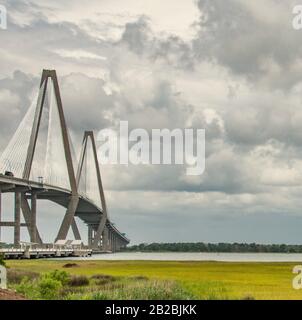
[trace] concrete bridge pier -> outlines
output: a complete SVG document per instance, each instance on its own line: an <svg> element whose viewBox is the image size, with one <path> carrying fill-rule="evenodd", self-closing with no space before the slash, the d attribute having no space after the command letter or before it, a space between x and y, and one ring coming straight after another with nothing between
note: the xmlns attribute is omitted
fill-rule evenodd
<svg viewBox="0 0 302 320"><path fill-rule="evenodd" d="M110 249L108 248L109 234L108 229L105 225L102 235L102 249L103 251L107 251Z"/></svg>
<svg viewBox="0 0 302 320"><path fill-rule="evenodd" d="M37 209L37 194L34 192L32 192L31 197L31 210L30 229L30 238L32 243L36 243L37 241L37 231L36 233L37 227L36 223Z"/></svg>
<svg viewBox="0 0 302 320"><path fill-rule="evenodd" d="M117 246L116 245L117 239L115 234L113 234L113 252L116 252L117 250Z"/></svg>
<svg viewBox="0 0 302 320"><path fill-rule="evenodd" d="M17 247L20 245L20 236L21 218L21 193L19 192L15 192L15 202L14 221L14 246Z"/></svg>
<svg viewBox="0 0 302 320"><path fill-rule="evenodd" d="M93 229L91 225L88 225L88 244L89 248L91 248L93 243Z"/></svg>
<svg viewBox="0 0 302 320"><path fill-rule="evenodd" d="M116 240L116 251L120 251L121 247L121 241L119 237L117 237Z"/></svg>
<svg viewBox="0 0 302 320"><path fill-rule="evenodd" d="M113 249L112 236L112 232L113 231L109 230L109 251L112 251L113 253Z"/></svg>
<svg viewBox="0 0 302 320"><path fill-rule="evenodd" d="M118 245L117 246L117 250L119 251L122 249L120 248L125 248L126 247L126 243L122 240L124 239L119 238Z"/></svg>
<svg viewBox="0 0 302 320"><path fill-rule="evenodd" d="M110 231L110 249L112 252L116 252L116 234L112 231Z"/></svg>
<svg viewBox="0 0 302 320"><path fill-rule="evenodd" d="M109 229L109 249L112 253L113 251L113 234L112 230Z"/></svg>
<svg viewBox="0 0 302 320"><path fill-rule="evenodd" d="M111 237L112 241L111 239L112 243L111 248L112 252L115 252L115 236L113 232L112 233Z"/></svg>
<svg viewBox="0 0 302 320"><path fill-rule="evenodd" d="M111 229L110 231L110 251L114 252L113 245L113 233Z"/></svg>

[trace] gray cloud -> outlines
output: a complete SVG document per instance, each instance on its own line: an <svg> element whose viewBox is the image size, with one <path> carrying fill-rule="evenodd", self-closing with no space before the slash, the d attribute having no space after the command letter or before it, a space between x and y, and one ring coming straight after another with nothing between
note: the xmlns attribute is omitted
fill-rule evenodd
<svg viewBox="0 0 302 320"><path fill-rule="evenodd" d="M300 81L300 60L302 47L299 35L292 27L292 9L295 1L287 1L269 0L262 3L258 2L248 3L244 1L231 0L223 3L218 0L201 0L197 3L202 15L199 23L200 31L194 44L196 56L201 59L208 59L219 63L237 74L245 76L254 81L260 81L261 85L265 84L274 87L285 89L290 88ZM283 77L286 71L287 76Z"/></svg>
<svg viewBox="0 0 302 320"><path fill-rule="evenodd" d="M145 55L154 61L163 60L164 62L179 68L193 68L194 61L193 60L193 53L190 44L184 41L180 37L169 35L162 38L159 38L155 36L151 28L151 23L146 16L142 16L137 21L125 24L125 29L120 40L116 43L119 45L123 44L127 46L127 48L139 55Z"/></svg>
<svg viewBox="0 0 302 320"><path fill-rule="evenodd" d="M38 78L24 73L20 71L15 71L11 77L3 78L0 81L0 104L1 108L0 127L0 145L2 150L6 145L10 136L12 135L18 126L26 112L31 102L30 99L36 85L38 85Z"/></svg>
<svg viewBox="0 0 302 320"><path fill-rule="evenodd" d="M106 23L88 20L86 24L97 25L104 34L113 26L122 31L119 40L97 36L91 30L62 17L54 6L40 5L26 1L7 1L10 17L9 29L0 35L6 45L1 47L0 114L0 148L4 147L25 113L43 68L57 68L66 117L74 138L80 142L83 130L92 129L97 131L105 127L117 128L119 120L128 120L131 128L144 128L149 131L154 128L205 128L207 140L206 149L206 172L195 179L185 176L185 166L157 166L101 167L111 215L121 228L126 230L134 241L172 241L178 233L179 240L230 241L299 241L295 235L281 237L278 225L270 225L269 221L274 217L286 225L287 230L296 229L301 203L300 198L302 179L301 120L301 49L299 32L291 30L291 1L284 2L271 0L248 3L242 0L231 0L227 2L199 0L200 17L199 21L191 20L196 27L196 37L191 41L169 33L159 34L154 31L154 22L142 11L140 16L118 24L114 21ZM46 220L46 212L52 212L53 230L60 221L62 212L52 206L41 207L41 228ZM144 230L147 223L150 228L143 234L137 234L138 225ZM254 228L262 223L264 227L255 235ZM53 235L45 229L50 240ZM271 239L264 231L271 231ZM186 214L186 226L182 225Z"/></svg>

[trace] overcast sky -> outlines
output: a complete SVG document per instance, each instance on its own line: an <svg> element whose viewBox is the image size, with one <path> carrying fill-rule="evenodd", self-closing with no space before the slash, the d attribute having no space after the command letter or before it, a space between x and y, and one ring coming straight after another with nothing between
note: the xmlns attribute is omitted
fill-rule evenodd
<svg viewBox="0 0 302 320"><path fill-rule="evenodd" d="M0 0L8 9L8 30L0 30L0 150L4 149L28 108L43 68L57 69L67 121L74 139L79 141L84 130L99 130L106 127L115 127L118 120L127 120L132 128L183 128L190 127L206 129L206 171L201 177L187 177L185 166L136 166L102 167L102 175L111 219L126 233L133 243L159 241L251 242L302 243L302 31L292 29L293 5L300 2L289 0L164 0L92 0L84 2L79 0L52 1L24 0ZM39 203L39 226L47 242L54 238L64 212L61 208L49 203ZM3 210L7 221L13 216L11 196L5 196ZM12 240L12 230L4 232L4 240Z"/></svg>

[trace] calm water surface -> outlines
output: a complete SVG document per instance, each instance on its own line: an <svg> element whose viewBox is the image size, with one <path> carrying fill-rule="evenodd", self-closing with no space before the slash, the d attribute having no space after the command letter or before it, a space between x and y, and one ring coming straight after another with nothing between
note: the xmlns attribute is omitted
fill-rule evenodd
<svg viewBox="0 0 302 320"><path fill-rule="evenodd" d="M302 262L302 254L290 254L268 253L175 253L171 252L165 253L152 253L130 252L125 253L103 254L97 254L87 258L66 258L66 260L142 260L165 261L214 261L237 262Z"/></svg>

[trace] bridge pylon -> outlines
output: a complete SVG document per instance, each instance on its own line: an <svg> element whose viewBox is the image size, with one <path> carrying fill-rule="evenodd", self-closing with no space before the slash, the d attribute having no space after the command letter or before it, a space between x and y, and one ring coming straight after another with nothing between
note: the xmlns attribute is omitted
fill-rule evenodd
<svg viewBox="0 0 302 320"><path fill-rule="evenodd" d="M0 238L1 236L1 227L14 227L14 246L20 246L20 227L27 227L31 244L43 245L42 237L37 226L37 203L40 198L50 200L66 208L66 211L60 226L55 240L66 240L70 228L76 240L81 240L81 236L76 222L75 217L81 218L88 227L88 245L95 250L114 251L118 248L117 244L126 245L129 241L124 234L120 233L109 219L98 159L94 135L92 131L85 131L83 139L79 162L76 164L74 152L65 118L56 70L43 70L37 98L31 105L7 147L0 158ZM1 195L7 192L15 193L14 221L2 222L1 217ZM47 143L39 138L45 134L43 130L44 120L48 115L48 122ZM93 175L87 175L87 161L92 161ZM95 186L87 188L87 183L94 179ZM37 169L42 169L43 177L36 174ZM42 146L47 147L44 153L38 149ZM23 213L24 223L21 222L21 212ZM65 169L63 178L61 174L62 168ZM43 154L40 160L39 151ZM75 165L78 169L75 175ZM83 184L86 189L82 189ZM60 150L57 145L61 146Z"/></svg>
<svg viewBox="0 0 302 320"><path fill-rule="evenodd" d="M57 76L55 70L43 70L42 75L39 94L36 107L34 120L27 152L26 160L23 173L23 179L29 180L36 148L37 140L40 127L42 114L45 102L47 87L49 84L49 80L52 80L54 95L56 101L55 106L57 106L62 139L66 164L71 191L70 201L65 215L58 233L56 240L66 239L70 227L73 226L74 236L79 239L79 234L74 217L75 212L78 204L79 199L72 160L71 150L69 138L62 102ZM32 231L34 227L32 226Z"/></svg>
<svg viewBox="0 0 302 320"><path fill-rule="evenodd" d="M101 243L102 237L104 240L104 230L106 227L108 216L107 208L104 191L102 183L98 158L97 153L96 145L93 131L85 131L83 139L80 157L78 167L76 178L78 188L80 193L81 188L81 184L85 170L84 171L85 160L88 156L88 144L91 143L91 150L93 159L93 163L95 171L97 183L97 188L98 192L97 197L99 197L100 202L102 209L102 215L98 224L96 225L89 225L88 230L88 237L89 243L93 249L97 249L101 247Z"/></svg>

